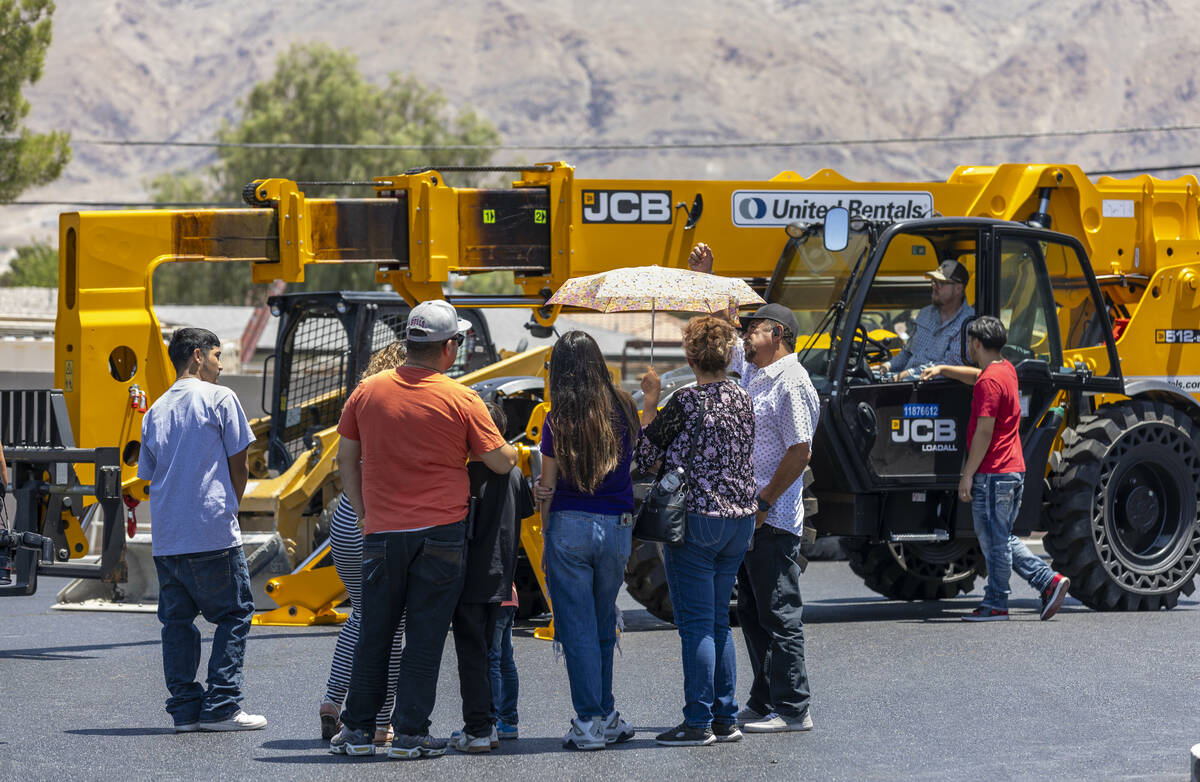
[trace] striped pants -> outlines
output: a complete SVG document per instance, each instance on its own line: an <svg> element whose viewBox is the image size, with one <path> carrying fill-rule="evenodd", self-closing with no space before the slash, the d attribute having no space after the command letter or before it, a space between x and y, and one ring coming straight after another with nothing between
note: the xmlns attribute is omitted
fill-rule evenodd
<svg viewBox="0 0 1200 782"><path fill-rule="evenodd" d="M359 638L361 613L363 534L358 526L356 515L349 501L342 495L335 510L330 527L330 542L335 567L351 601L351 613L339 632L325 698L341 707L347 694L352 671L355 647ZM381 710L376 718L376 726L383 727L391 724L404 635L404 620L402 619L394 637L388 668L388 690Z"/></svg>

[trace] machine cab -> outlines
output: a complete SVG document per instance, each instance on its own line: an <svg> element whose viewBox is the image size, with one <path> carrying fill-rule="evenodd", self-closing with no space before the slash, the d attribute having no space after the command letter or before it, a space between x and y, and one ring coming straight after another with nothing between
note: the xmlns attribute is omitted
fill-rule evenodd
<svg viewBox="0 0 1200 782"><path fill-rule="evenodd" d="M965 326L980 314L997 316L1009 331L1003 354L1016 367L1021 391L1021 438L1027 464L1043 465L1063 418L1054 401L1063 393L1118 391L1123 387L1107 307L1079 242L1069 236L1012 222L966 218L941 218L884 225L850 221L844 245L837 239L824 243L815 230L791 240L771 283L768 298L792 306L800 319L799 356L823 397L822 421L814 444L813 473L822 496L819 531L899 542L933 543L973 534L969 505L958 502L955 491L966 456L972 387L949 379L920 380L921 369L929 364L969 364ZM1020 529L1036 524L1043 481L1027 480ZM955 280L931 271L953 269Z"/></svg>

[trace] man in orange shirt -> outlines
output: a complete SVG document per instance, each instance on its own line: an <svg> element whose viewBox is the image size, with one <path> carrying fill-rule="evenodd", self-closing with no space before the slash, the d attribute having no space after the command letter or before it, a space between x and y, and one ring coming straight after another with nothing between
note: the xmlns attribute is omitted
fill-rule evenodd
<svg viewBox="0 0 1200 782"><path fill-rule="evenodd" d="M407 360L393 372L378 374L363 381L349 397L338 425L340 440L338 459L344 492L364 526L361 627L341 732L330 741L333 754L374 755L375 716L384 699L387 664L395 628L407 611L406 634L392 723L395 733L388 756L405 759L443 755L448 742L428 735L446 633L463 584L469 488L466 460L474 455L496 473L507 474L516 463L516 450L506 443L477 393L442 374L452 365L469 326L446 301L422 302L411 311L407 326Z"/></svg>

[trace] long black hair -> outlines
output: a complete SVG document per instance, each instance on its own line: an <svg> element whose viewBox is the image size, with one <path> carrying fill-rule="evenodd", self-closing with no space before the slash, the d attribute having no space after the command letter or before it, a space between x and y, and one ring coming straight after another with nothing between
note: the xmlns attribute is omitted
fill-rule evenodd
<svg viewBox="0 0 1200 782"><path fill-rule="evenodd" d="M574 330L563 334L555 344L550 360L549 377L551 409L547 417L553 433L555 456L564 476L585 493L594 493L606 475L618 466L622 455L622 444L619 439L615 413L624 417L628 445L631 449L639 430L632 398L614 384L596 341L586 332Z"/></svg>

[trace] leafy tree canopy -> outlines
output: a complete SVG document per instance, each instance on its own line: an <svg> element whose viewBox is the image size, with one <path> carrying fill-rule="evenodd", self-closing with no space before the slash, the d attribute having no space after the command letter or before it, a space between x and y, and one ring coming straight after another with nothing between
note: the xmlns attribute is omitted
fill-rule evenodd
<svg viewBox="0 0 1200 782"><path fill-rule="evenodd" d="M30 106L22 94L23 86L37 81L41 77L45 54L51 39L51 16L55 8L52 0L0 0L0 203L12 201L28 187L45 184L57 178L70 159L69 134L61 132L38 134L21 127L22 122L29 112Z"/></svg>
<svg viewBox="0 0 1200 782"><path fill-rule="evenodd" d="M15 256L10 263L9 270L0 276L0 286L9 287L58 287L58 251L48 244L38 242L33 244L17 247Z"/></svg>
<svg viewBox="0 0 1200 782"><path fill-rule="evenodd" d="M497 129L468 109L451 115L444 97L409 76L391 73L383 87L366 81L353 54L321 44L298 44L279 56L273 77L256 85L240 104L242 115L236 123L226 122L217 134L221 142L422 145L491 145L499 142ZM257 178L282 177L301 182L368 180L375 176L399 173L418 165L483 165L492 154L485 150L373 150L273 149L220 147L217 162L204 178L185 173L162 175L149 184L155 200L163 203L195 200L203 192L211 201L237 201L245 184ZM249 290L249 272L239 276L216 264L170 264L155 274L156 301L243 304L258 294ZM373 269L360 264L307 269L304 289L367 289L375 286ZM304 186L305 192L327 197L333 195L372 196L370 189Z"/></svg>

